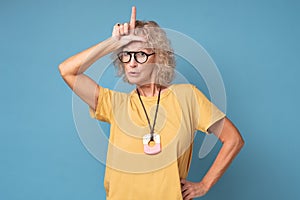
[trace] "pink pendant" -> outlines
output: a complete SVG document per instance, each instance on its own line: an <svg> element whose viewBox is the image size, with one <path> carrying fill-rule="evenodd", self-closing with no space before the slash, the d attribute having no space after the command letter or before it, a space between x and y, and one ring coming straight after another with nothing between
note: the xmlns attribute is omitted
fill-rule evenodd
<svg viewBox="0 0 300 200"><path fill-rule="evenodd" d="M150 144L151 134L147 134L143 137L144 151L146 154L153 155L158 153L161 152L161 146L160 139L160 135L154 133L153 136L153 137L155 144L153 146L149 146Z"/></svg>

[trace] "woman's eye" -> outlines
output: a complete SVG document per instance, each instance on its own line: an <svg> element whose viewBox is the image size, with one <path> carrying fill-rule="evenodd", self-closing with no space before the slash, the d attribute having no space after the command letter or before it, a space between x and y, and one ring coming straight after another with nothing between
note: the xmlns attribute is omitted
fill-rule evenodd
<svg viewBox="0 0 300 200"><path fill-rule="evenodd" d="M144 52L140 52L136 55L141 56L145 56L147 54Z"/></svg>

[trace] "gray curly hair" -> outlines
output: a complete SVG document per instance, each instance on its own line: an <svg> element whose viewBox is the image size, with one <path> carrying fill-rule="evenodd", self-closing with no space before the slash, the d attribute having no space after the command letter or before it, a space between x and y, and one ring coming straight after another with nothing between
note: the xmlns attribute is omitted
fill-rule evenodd
<svg viewBox="0 0 300 200"><path fill-rule="evenodd" d="M146 37L145 47L152 49L155 53L156 62L155 63L158 69L157 71L156 82L161 85L165 85L165 86L170 84L174 78L175 68L176 63L175 62L175 58L174 53L169 40L167 37L166 32L162 29L159 26L155 21L143 21L137 20L135 26L134 34ZM113 52L112 56L113 62L118 72L118 76L123 76L124 82L129 82L125 75L123 63L119 60L117 55L122 50L117 50L119 51Z"/></svg>

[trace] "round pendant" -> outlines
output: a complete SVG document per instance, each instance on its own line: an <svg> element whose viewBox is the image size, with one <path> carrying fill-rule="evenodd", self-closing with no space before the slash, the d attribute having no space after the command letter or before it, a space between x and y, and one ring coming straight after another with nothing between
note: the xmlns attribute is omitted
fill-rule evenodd
<svg viewBox="0 0 300 200"><path fill-rule="evenodd" d="M153 155L158 153L162 151L161 150L160 135L155 133L153 135L153 140L155 141L151 141L151 134L147 134L143 136L143 139L144 151L146 154ZM153 143L155 144L150 144Z"/></svg>

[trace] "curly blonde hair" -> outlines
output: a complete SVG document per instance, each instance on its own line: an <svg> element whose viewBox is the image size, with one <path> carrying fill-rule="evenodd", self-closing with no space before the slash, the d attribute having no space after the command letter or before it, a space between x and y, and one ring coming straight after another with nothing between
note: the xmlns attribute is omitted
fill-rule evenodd
<svg viewBox="0 0 300 200"><path fill-rule="evenodd" d="M152 49L155 53L155 59L156 57L155 63L158 69L156 79L156 83L166 86L170 84L174 78L175 68L176 63L175 62L175 58L174 53L169 40L167 37L166 32L162 29L159 26L155 21L143 21L137 20L135 26L134 34L140 35L146 38L145 47ZM129 82L125 75L123 63L119 61L117 54L122 50L120 50L113 53L112 56L113 62L118 71L118 75L123 76L124 82Z"/></svg>

